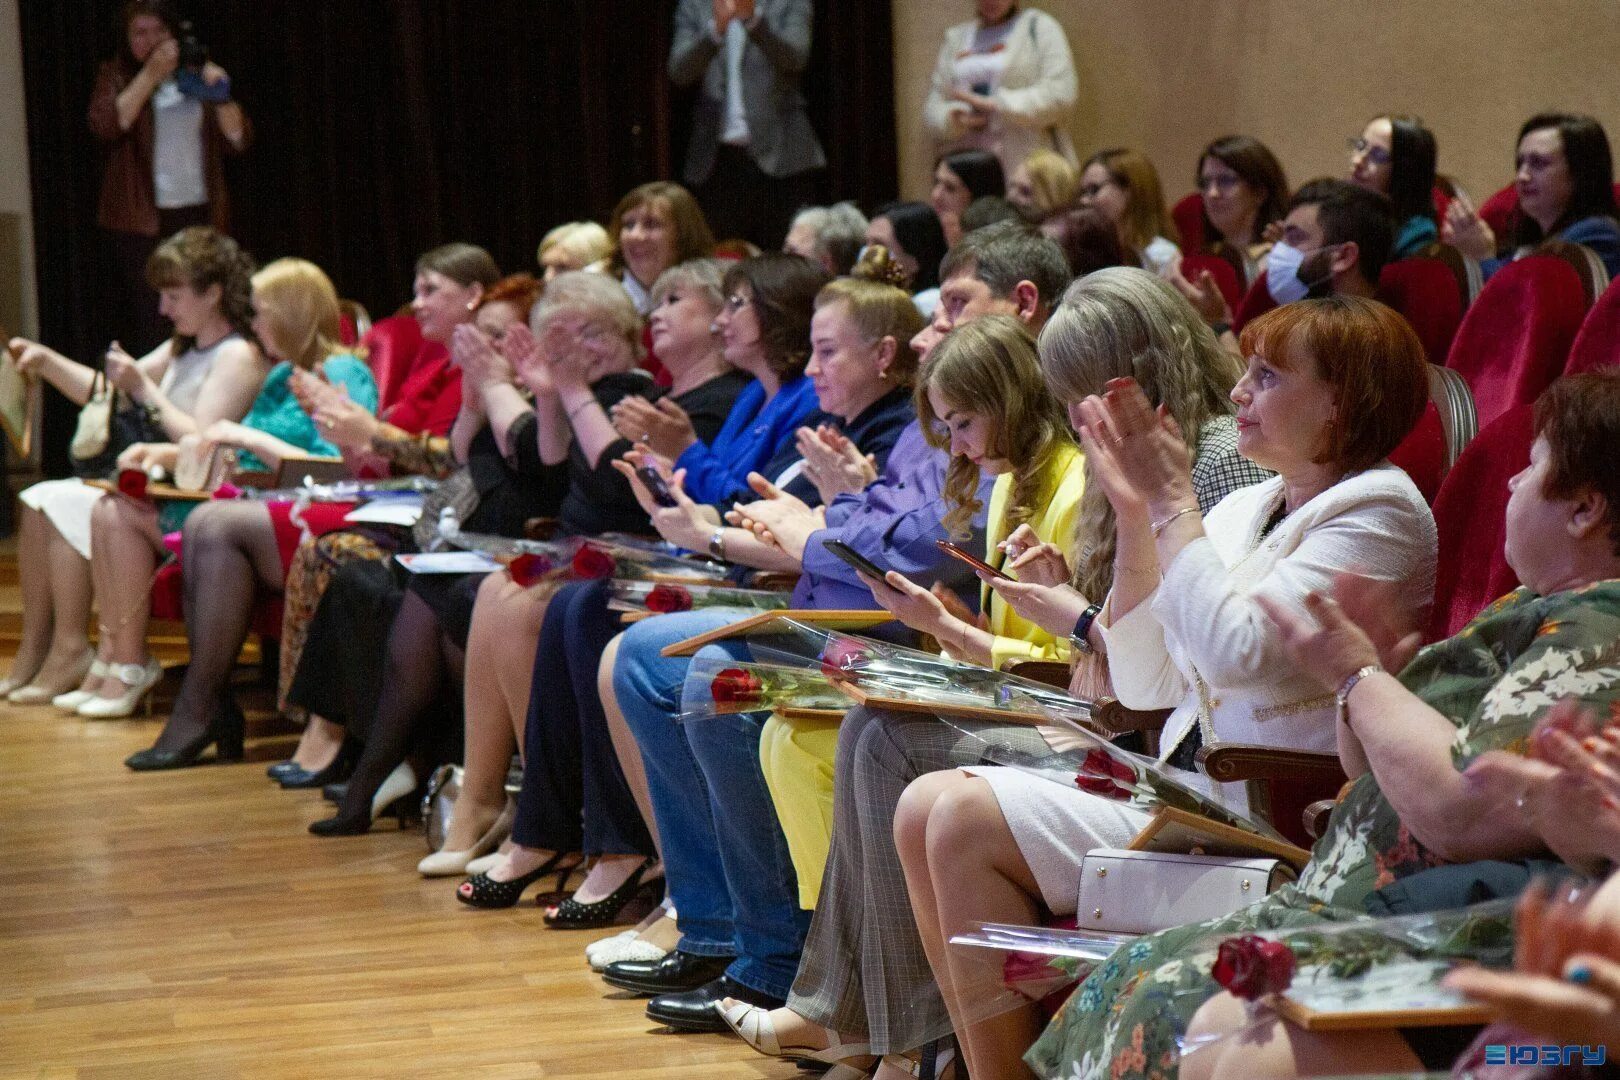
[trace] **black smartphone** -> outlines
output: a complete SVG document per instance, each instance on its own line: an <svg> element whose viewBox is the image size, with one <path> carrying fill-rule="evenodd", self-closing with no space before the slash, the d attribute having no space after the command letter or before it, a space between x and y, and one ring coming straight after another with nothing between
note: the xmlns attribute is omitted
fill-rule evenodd
<svg viewBox="0 0 1620 1080"><path fill-rule="evenodd" d="M640 480L648 489L657 505L666 508L676 507L678 503L664 478L654 466L646 464L636 467L636 474Z"/></svg>
<svg viewBox="0 0 1620 1080"><path fill-rule="evenodd" d="M880 581L884 581L886 572L880 567L845 543L836 539L823 539L823 546L831 553L852 567Z"/></svg>
<svg viewBox="0 0 1620 1080"><path fill-rule="evenodd" d="M976 569L999 579L1014 580L1010 575L992 566L988 563L951 542L943 539L935 541L939 547L948 554L968 564Z"/></svg>

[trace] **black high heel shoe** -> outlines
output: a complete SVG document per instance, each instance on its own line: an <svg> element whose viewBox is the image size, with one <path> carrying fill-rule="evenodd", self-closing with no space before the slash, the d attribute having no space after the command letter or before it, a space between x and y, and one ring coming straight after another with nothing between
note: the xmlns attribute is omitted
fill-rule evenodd
<svg viewBox="0 0 1620 1080"><path fill-rule="evenodd" d="M131 755L124 762L133 771L154 771L176 769L195 765L208 746L215 745L214 762L220 763L241 761L244 756L245 718L239 706L233 701L224 715L211 722L201 734L179 747L171 749L161 749L155 746Z"/></svg>
<svg viewBox="0 0 1620 1080"><path fill-rule="evenodd" d="M321 770L311 771L295 765L277 778L281 788L288 790L319 788L348 778L359 758L359 743L345 739L331 762Z"/></svg>
<svg viewBox="0 0 1620 1080"><path fill-rule="evenodd" d="M618 888L601 900L589 903L578 902L571 895L543 914L543 919L547 926L560 929L594 929L614 924L623 910L646 886L662 881L662 876L643 881L644 875L658 863L657 857L647 857Z"/></svg>
<svg viewBox="0 0 1620 1080"><path fill-rule="evenodd" d="M539 867L529 873L508 881L495 881L486 874L479 874L469 878L458 887L456 893L457 899L471 906L487 909L509 908L516 905L529 885L553 874L558 876L557 890L565 889L567 881L583 862L582 857L564 865L563 861L575 853L559 851ZM463 891L465 886L471 886L470 890Z"/></svg>
<svg viewBox="0 0 1620 1080"><path fill-rule="evenodd" d="M414 814L419 814L420 791L414 770L408 760L400 763L388 776L375 792L367 808L358 813L343 807L334 817L313 822L308 828L311 833L320 836L360 835L368 832L373 822L385 814L392 814L398 817L401 830L409 826Z"/></svg>

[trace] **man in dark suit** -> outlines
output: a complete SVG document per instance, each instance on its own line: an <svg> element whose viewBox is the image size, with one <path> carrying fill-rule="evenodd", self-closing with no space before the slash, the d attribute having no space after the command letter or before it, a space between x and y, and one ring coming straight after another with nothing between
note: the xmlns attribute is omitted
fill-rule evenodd
<svg viewBox="0 0 1620 1080"><path fill-rule="evenodd" d="M679 87L701 82L683 176L699 198L717 238L741 237L767 250L780 249L793 212L815 200L815 171L825 168L824 152L807 116L799 82L810 53L812 0L680 0L676 13L668 74Z"/></svg>

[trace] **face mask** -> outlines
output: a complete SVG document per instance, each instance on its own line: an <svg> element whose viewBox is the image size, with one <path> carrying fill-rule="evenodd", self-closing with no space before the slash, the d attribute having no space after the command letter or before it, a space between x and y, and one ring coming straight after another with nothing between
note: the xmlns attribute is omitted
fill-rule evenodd
<svg viewBox="0 0 1620 1080"><path fill-rule="evenodd" d="M1331 280L1331 270L1319 280L1307 282L1300 278L1299 272L1308 254L1284 242L1277 242L1272 248L1268 257L1267 280L1268 290L1273 298L1279 305L1292 303L1306 298L1314 287ZM1330 251L1340 245L1331 245L1318 249L1313 254Z"/></svg>

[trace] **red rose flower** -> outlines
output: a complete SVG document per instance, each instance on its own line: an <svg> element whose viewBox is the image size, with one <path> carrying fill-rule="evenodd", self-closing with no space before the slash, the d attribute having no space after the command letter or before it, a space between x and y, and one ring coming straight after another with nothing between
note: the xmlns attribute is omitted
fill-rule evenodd
<svg viewBox="0 0 1620 1080"><path fill-rule="evenodd" d="M132 499L139 500L145 500L147 496L148 476L143 470L126 468L119 470L117 477L117 486L120 493Z"/></svg>
<svg viewBox="0 0 1620 1080"><path fill-rule="evenodd" d="M660 584L654 587L648 594L645 602L649 611L656 613L667 613L691 610L693 606L693 598L688 590L680 586Z"/></svg>
<svg viewBox="0 0 1620 1080"><path fill-rule="evenodd" d="M1087 752L1081 766L1083 772L1098 777L1109 778L1127 783L1135 782L1136 778L1135 771L1127 764L1114 758L1100 748L1093 748Z"/></svg>
<svg viewBox="0 0 1620 1080"><path fill-rule="evenodd" d="M834 639L823 653L820 668L823 674L829 678L839 678L855 668L866 656L866 650L854 641L843 639Z"/></svg>
<svg viewBox="0 0 1620 1080"><path fill-rule="evenodd" d="M579 548L572 561L572 571L575 576L584 579L599 579L611 577L616 569L616 563L612 556L600 549L587 544Z"/></svg>
<svg viewBox="0 0 1620 1080"><path fill-rule="evenodd" d="M1267 994L1283 992L1290 985L1296 966L1295 955L1284 942L1267 940L1255 935L1246 935L1221 942L1211 974L1216 982L1237 997L1253 1001Z"/></svg>
<svg viewBox="0 0 1620 1080"><path fill-rule="evenodd" d="M711 684L711 694L716 704L749 704L762 700L763 683L755 674L740 668L730 668L719 671L714 677Z"/></svg>
<svg viewBox="0 0 1620 1080"><path fill-rule="evenodd" d="M212 492L212 499L226 500L239 498L242 494L241 489L228 481L224 481Z"/></svg>
<svg viewBox="0 0 1620 1080"><path fill-rule="evenodd" d="M1075 781L1077 787L1086 792L1117 801L1127 800L1132 796L1129 790L1121 787L1112 780L1105 777L1099 777L1084 775L1078 775Z"/></svg>
<svg viewBox="0 0 1620 1080"><path fill-rule="evenodd" d="M522 588L527 588L535 584L554 569L552 561L547 557L531 553L525 553L517 556L509 563L507 569L512 580Z"/></svg>

